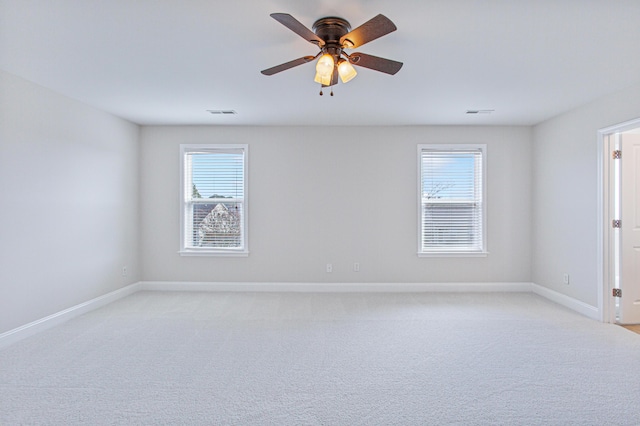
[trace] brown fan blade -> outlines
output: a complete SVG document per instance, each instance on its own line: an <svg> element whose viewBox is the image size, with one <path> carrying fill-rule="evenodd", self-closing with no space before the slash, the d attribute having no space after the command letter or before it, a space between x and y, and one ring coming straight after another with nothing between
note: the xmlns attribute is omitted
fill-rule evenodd
<svg viewBox="0 0 640 426"><path fill-rule="evenodd" d="M313 32L293 17L292 15L284 13L271 13L270 16L306 40L321 47L324 45L324 41Z"/></svg>
<svg viewBox="0 0 640 426"><path fill-rule="evenodd" d="M286 70L309 62L315 59L315 56L306 56L278 65L261 71L262 74L269 76Z"/></svg>
<svg viewBox="0 0 640 426"><path fill-rule="evenodd" d="M402 67L403 63L371 55L355 52L349 56L349 61L354 65L363 67L378 71L392 75L396 74Z"/></svg>
<svg viewBox="0 0 640 426"><path fill-rule="evenodd" d="M393 22L383 15L381 13L352 31L341 37L340 44L344 47L349 49L358 47L378 38L383 36L396 30L397 28Z"/></svg>

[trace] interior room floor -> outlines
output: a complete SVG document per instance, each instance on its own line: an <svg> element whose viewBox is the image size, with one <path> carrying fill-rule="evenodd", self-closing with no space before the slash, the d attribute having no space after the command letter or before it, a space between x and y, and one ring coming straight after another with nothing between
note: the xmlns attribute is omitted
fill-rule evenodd
<svg viewBox="0 0 640 426"><path fill-rule="evenodd" d="M640 334L640 325L623 325L623 327L627 329L636 333Z"/></svg>
<svg viewBox="0 0 640 426"><path fill-rule="evenodd" d="M640 417L640 336L615 325L598 323L530 293L410 294L212 293L140 292L0 350L0 424L92 424L359 425L492 424L633 425Z"/></svg>

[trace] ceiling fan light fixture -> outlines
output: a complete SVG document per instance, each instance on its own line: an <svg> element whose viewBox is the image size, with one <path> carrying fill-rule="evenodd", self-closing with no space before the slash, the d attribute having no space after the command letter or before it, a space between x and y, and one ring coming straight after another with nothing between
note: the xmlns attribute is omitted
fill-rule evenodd
<svg viewBox="0 0 640 426"><path fill-rule="evenodd" d="M340 59L338 62L338 72L341 79L343 83L347 83L355 77L356 77L357 73L355 69L348 61L344 59Z"/></svg>
<svg viewBox="0 0 640 426"><path fill-rule="evenodd" d="M343 50L356 48L395 31L397 27L386 16L379 14L353 30L349 22L342 18L331 16L318 19L313 25L312 30L307 27L288 13L271 13L271 17L307 41L313 44L321 50L316 56L306 56L260 71L264 75L269 76L312 61L319 58L316 63L316 72L314 81L325 87L331 87L337 84L341 80L344 84L354 78L358 74L352 65L359 66L391 75L397 74L403 64L399 62L358 52L348 54Z"/></svg>
<svg viewBox="0 0 640 426"><path fill-rule="evenodd" d="M331 83L332 76L331 74L327 76L321 74L317 72L314 79L315 82L320 84L324 86L329 86Z"/></svg>
<svg viewBox="0 0 640 426"><path fill-rule="evenodd" d="M316 65L317 74L324 78L325 77L331 78L334 69L335 63L332 55L325 53L319 59Z"/></svg>

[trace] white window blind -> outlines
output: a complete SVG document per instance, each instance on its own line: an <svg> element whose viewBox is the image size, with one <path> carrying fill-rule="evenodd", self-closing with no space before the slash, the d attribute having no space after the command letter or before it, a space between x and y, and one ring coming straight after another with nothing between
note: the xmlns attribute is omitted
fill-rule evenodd
<svg viewBox="0 0 640 426"><path fill-rule="evenodd" d="M247 222L246 205L246 165L247 147L235 145L214 146L210 145L201 146L182 145L182 173L183 177L182 194L183 203L182 212L182 241L181 252L185 254L237 254L246 253L247 249L246 226Z"/></svg>
<svg viewBox="0 0 640 426"><path fill-rule="evenodd" d="M419 149L420 175L420 253L481 253L485 251L484 225L485 221L484 184L484 158L486 149L484 145L447 146L437 145L421 145Z"/></svg>

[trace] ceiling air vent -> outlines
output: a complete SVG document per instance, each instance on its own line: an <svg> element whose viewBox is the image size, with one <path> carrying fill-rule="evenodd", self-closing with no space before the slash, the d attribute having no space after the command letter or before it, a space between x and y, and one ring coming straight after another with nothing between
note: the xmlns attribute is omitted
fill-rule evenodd
<svg viewBox="0 0 640 426"><path fill-rule="evenodd" d="M473 110L468 110L467 109L466 114L490 114L496 110L490 109L475 109Z"/></svg>
<svg viewBox="0 0 640 426"><path fill-rule="evenodd" d="M208 110L206 111L213 115L235 115L238 113L234 110Z"/></svg>

